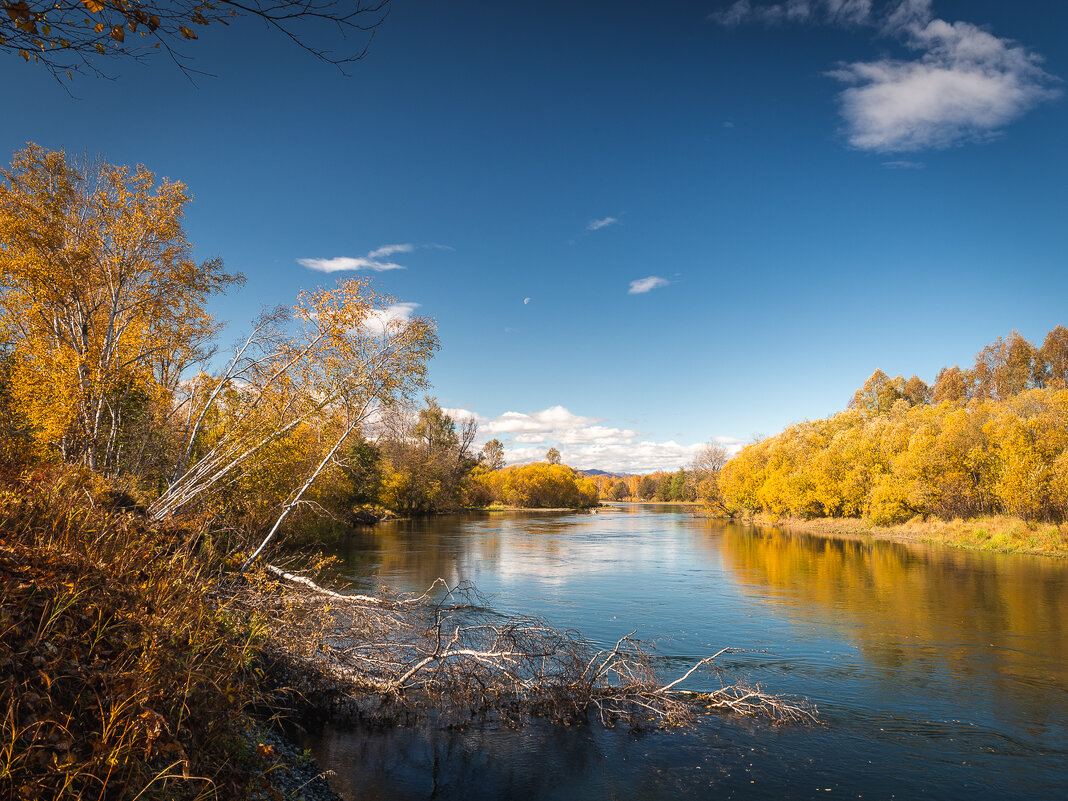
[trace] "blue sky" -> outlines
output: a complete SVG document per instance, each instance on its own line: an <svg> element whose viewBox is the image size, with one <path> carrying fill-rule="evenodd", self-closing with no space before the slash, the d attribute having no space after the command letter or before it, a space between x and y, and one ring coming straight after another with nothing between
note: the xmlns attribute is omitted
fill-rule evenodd
<svg viewBox="0 0 1068 801"><path fill-rule="evenodd" d="M513 462L536 458L555 444L573 466L636 471L685 465L698 444L713 439L732 444L841 409L874 368L932 379L941 365L970 363L980 346L1015 329L1034 341L1068 318L1068 163L1066 103L1068 3L1050 0L940 2L840 0L444 4L421 0L396 0L367 57L344 76L253 23L207 30L184 50L208 76L192 82L165 59L111 66L116 80L76 77L70 95L43 71L9 56L0 61L6 88L0 152L10 153L29 142L136 164L185 182L195 196L186 225L200 257L218 256L249 279L245 288L213 305L235 336L260 307L293 301L297 293L353 273L314 270L331 265L374 274L377 288L438 322L442 348L431 368L432 391L444 406L478 415L483 437L502 437Z"/></svg>

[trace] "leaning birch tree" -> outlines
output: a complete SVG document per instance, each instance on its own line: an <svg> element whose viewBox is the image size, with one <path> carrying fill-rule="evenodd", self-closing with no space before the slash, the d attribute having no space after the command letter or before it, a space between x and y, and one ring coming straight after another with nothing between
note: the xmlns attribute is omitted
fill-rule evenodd
<svg viewBox="0 0 1068 801"><path fill-rule="evenodd" d="M222 490L271 458L272 446L302 427L311 427L324 435L322 454L306 476L294 477L293 490L251 561L258 556L319 476L332 464L344 443L383 410L410 401L426 383L427 364L438 344L433 321L420 317L401 318L389 313L393 299L376 295L367 279L341 280L335 288L303 293L289 316L276 312L258 322L220 375L193 381L182 403L188 425L182 436L184 444L167 488L148 509L151 516L159 520Z"/></svg>

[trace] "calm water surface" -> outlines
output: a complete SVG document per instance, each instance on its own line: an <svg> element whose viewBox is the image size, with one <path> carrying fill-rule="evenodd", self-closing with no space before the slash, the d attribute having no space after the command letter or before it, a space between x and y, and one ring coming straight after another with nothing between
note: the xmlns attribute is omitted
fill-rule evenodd
<svg viewBox="0 0 1068 801"><path fill-rule="evenodd" d="M723 662L732 678L744 678L770 691L807 698L819 708L823 727L782 727L712 716L689 730L632 734L593 726L567 728L536 724L515 730L484 726L457 732L398 728L383 732L325 730L311 734L309 744L343 796L353 799L517 799L820 798L1066 799L1068 791L1068 562L1046 558L1004 556L881 542L826 540L794 533L694 519L683 508L624 505L589 514L495 513L392 523L351 537L338 547L354 589L368 591L381 584L420 592L436 578L472 581L498 611L540 614L559 627L576 629L596 644L609 645L635 629L663 655L662 668L667 677L725 646L768 650L768 654L738 654ZM717 686L714 678L693 676L688 689Z"/></svg>

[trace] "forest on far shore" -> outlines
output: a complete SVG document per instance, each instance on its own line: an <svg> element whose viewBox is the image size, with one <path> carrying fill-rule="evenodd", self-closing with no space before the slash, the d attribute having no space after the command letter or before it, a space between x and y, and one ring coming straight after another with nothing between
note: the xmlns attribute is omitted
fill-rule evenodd
<svg viewBox="0 0 1068 801"><path fill-rule="evenodd" d="M855 394L846 410L825 419L797 423L777 435L747 446L726 464L718 477L717 490L723 506L733 512L802 517L862 517L882 526L930 515L947 520L1005 513L1027 521L1062 522L1068 515L1068 328L1056 326L1038 347L1014 332L980 349L972 368L944 367L931 387L918 378L890 377L878 369Z"/></svg>

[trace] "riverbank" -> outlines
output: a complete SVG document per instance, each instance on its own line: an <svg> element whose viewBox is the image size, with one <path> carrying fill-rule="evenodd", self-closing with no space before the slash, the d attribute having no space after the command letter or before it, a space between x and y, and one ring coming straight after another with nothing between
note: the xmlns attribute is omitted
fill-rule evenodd
<svg viewBox="0 0 1068 801"><path fill-rule="evenodd" d="M0 693L0 798L94 798L189 799L206 797L319 801L334 798L315 766L276 730L275 718L288 697L273 686L265 660L266 621L242 602L241 582L226 572L225 554L216 554L207 529L151 524L141 515L109 507L109 496L89 475L43 470L16 478L0 477Z"/></svg>
<svg viewBox="0 0 1068 801"><path fill-rule="evenodd" d="M746 521L759 525L781 528L837 538L871 538L901 542L915 542L990 552L1043 555L1063 558L1068 557L1068 524L1028 522L1011 516L987 516L965 520L959 519L947 521L935 518L922 519L918 518L894 526L878 526L860 518L821 518L807 519L756 515Z"/></svg>

